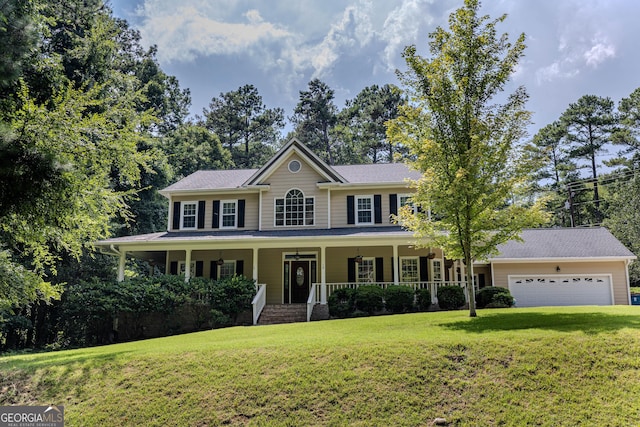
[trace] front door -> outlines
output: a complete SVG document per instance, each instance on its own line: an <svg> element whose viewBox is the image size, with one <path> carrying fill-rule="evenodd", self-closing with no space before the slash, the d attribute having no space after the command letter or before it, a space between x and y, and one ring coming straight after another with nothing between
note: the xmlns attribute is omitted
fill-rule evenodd
<svg viewBox="0 0 640 427"><path fill-rule="evenodd" d="M309 295L309 267L310 261L293 261L291 264L290 274L291 298L291 303L306 303Z"/></svg>

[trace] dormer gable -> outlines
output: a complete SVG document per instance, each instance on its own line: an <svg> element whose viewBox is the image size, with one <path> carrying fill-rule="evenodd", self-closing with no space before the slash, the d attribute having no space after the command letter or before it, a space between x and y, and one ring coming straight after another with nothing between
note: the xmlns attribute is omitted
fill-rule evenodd
<svg viewBox="0 0 640 427"><path fill-rule="evenodd" d="M264 184L275 171L282 166L296 154L298 158L305 162L305 164L319 174L326 183L347 183L346 179L339 174L336 170L321 159L311 150L305 145L295 138L293 138L284 146L263 166L254 173L248 180L244 182L243 186L248 186ZM296 167L294 164L287 167Z"/></svg>

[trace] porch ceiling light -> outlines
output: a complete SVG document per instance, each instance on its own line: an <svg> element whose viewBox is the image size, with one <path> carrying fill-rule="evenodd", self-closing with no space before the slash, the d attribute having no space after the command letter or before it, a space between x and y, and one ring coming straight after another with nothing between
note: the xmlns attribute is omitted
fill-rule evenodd
<svg viewBox="0 0 640 427"><path fill-rule="evenodd" d="M220 257L217 261L217 265L220 266L222 266L224 263L224 259L222 258L222 254L220 251Z"/></svg>
<svg viewBox="0 0 640 427"><path fill-rule="evenodd" d="M359 254L359 248L356 256L354 259L355 263L361 263L363 259L363 256Z"/></svg>
<svg viewBox="0 0 640 427"><path fill-rule="evenodd" d="M300 255L299 254L298 249L296 249L295 260L299 260L300 259Z"/></svg>

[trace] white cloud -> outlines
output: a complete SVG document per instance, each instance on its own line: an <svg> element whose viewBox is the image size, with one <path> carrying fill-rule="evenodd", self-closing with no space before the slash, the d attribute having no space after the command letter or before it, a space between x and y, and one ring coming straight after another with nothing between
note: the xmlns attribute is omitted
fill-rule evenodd
<svg viewBox="0 0 640 427"><path fill-rule="evenodd" d="M242 52L252 46L263 42L292 37L288 31L278 26L264 21L257 10L249 10L244 14L245 22L224 22L206 15L206 9L200 9L194 5L185 5L170 10L166 9L159 11L153 7L143 9L147 14L141 28L141 32L143 39L147 44L158 44L158 57L161 62L182 61L192 61L199 55L233 54ZM159 12L155 14L148 14L152 11ZM153 3L148 1L145 6Z"/></svg>
<svg viewBox="0 0 640 427"><path fill-rule="evenodd" d="M615 57L616 51L615 46L611 43L604 39L599 37L594 40L592 47L583 54L583 56L588 66L595 67L609 58Z"/></svg>

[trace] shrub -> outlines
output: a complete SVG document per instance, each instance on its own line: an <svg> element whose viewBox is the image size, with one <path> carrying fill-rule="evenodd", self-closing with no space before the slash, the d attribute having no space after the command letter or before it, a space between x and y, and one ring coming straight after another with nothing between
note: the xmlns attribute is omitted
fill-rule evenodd
<svg viewBox="0 0 640 427"><path fill-rule="evenodd" d="M241 275L230 277L217 281L210 289L210 303L212 310L216 310L229 317L235 325L239 314L243 311L251 309L251 303L256 293L255 281L247 278Z"/></svg>
<svg viewBox="0 0 640 427"><path fill-rule="evenodd" d="M384 305L384 291L380 286L374 285L366 285L356 288L355 303L356 309L372 314L383 309Z"/></svg>
<svg viewBox="0 0 640 427"><path fill-rule="evenodd" d="M394 313L400 313L412 310L414 305L414 301L415 295L414 290L410 287L401 285L397 286L394 285L387 288L384 293L385 304L387 309L388 310Z"/></svg>
<svg viewBox="0 0 640 427"><path fill-rule="evenodd" d="M345 318L351 316L355 308L355 296L356 290L349 288L341 288L332 292L328 299L329 311L331 317Z"/></svg>
<svg viewBox="0 0 640 427"><path fill-rule="evenodd" d="M457 309L464 305L466 301L463 288L458 286L443 286L438 289L437 298L439 307L444 310L448 310Z"/></svg>
<svg viewBox="0 0 640 427"><path fill-rule="evenodd" d="M483 308L510 307L514 305L514 300L508 289L500 287L489 286L482 289L476 294L476 304L477 308Z"/></svg>
<svg viewBox="0 0 640 427"><path fill-rule="evenodd" d="M428 310L432 303L431 298L431 291L427 288L423 288L415 290L416 303L418 310L423 311Z"/></svg>

